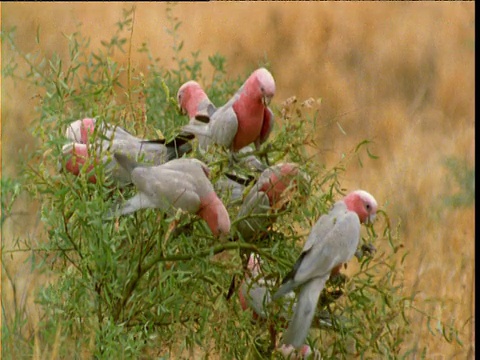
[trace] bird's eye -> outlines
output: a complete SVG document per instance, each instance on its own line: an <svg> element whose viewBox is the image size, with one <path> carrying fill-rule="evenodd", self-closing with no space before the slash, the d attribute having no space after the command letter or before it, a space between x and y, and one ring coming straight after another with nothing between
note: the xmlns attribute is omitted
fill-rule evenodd
<svg viewBox="0 0 480 360"><path fill-rule="evenodd" d="M366 204L366 209L369 210L370 210L371 207L370 204Z"/></svg>

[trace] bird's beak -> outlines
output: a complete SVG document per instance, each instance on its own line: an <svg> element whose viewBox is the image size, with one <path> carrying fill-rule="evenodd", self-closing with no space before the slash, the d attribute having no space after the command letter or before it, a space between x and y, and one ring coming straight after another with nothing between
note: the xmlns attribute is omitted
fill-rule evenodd
<svg viewBox="0 0 480 360"><path fill-rule="evenodd" d="M273 97L269 96L264 95L262 98L262 102L265 107L267 107L270 103L272 98Z"/></svg>
<svg viewBox="0 0 480 360"><path fill-rule="evenodd" d="M179 103L178 107L178 111L180 114L181 115L185 115L187 114L186 110L181 107Z"/></svg>
<svg viewBox="0 0 480 360"><path fill-rule="evenodd" d="M375 220L376 216L376 214L370 214L367 218L367 222L366 220L367 225L372 225Z"/></svg>

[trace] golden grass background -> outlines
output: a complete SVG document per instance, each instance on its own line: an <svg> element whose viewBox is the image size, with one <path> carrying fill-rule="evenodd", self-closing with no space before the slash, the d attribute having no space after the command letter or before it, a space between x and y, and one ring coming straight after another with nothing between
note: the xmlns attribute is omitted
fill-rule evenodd
<svg viewBox="0 0 480 360"><path fill-rule="evenodd" d="M188 57L192 51L201 50L200 60L217 52L227 57L227 68L233 78L267 60L276 81L277 91L272 103L279 105L293 94L301 101L310 97L321 98L318 160L331 166L356 144L366 138L374 141L369 150L380 158L375 161L362 156L363 167L356 162L350 164L341 184L349 190L363 188L371 192L388 213L394 226L400 225L400 237L410 254L405 261L405 275L408 286L418 292L418 305L448 324L451 320L460 331L464 347L443 341L440 335L433 336L428 333L424 317L415 317L411 342L428 347L429 358L442 359L474 357L474 207L446 207L441 199L460 190L444 165L445 158L455 157L474 167L474 90L475 24L474 3L332 3L245 3L194 3L176 4L172 9L181 22L180 37L185 43L183 54ZM36 31L40 29L40 47L45 54L67 54L67 40L61 35L77 31L79 22L83 24L81 31L92 37L92 49L111 36L124 8L131 7L129 3L27 3L2 3L2 27L17 26L18 47L26 52L34 51ZM4 79L2 83L2 169L4 174L15 175L19 146L32 140L24 128L34 116L35 94L23 84ZM31 330L36 326L38 308L33 303L33 293L47 277L32 271L22 255L6 256L2 269L2 299L7 310L13 311L13 280L17 304L26 303L25 313ZM139 3L136 8L133 49L145 42L166 67L172 62L171 39L166 33L165 3ZM41 226L23 202L16 207L19 216L5 223L2 240L7 246L15 236L31 236ZM135 53L132 61L136 69L146 71L146 62ZM205 63L203 67L207 82L211 68ZM128 56L118 53L116 60L125 63ZM429 298L441 299L441 305L428 303Z"/></svg>

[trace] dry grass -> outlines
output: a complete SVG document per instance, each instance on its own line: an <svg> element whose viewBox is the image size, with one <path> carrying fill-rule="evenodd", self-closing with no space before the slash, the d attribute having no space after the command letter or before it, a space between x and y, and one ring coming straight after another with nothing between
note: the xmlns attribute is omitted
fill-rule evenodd
<svg viewBox="0 0 480 360"><path fill-rule="evenodd" d="M342 184L349 189L365 188L374 194L395 224L400 224L401 237L410 254L405 263L406 280L421 300L432 298L442 299L442 305L417 304L446 322L454 321L460 329L464 347L442 341L441 336L429 336L423 317L415 317L413 342L418 342L419 347L428 346L430 358L465 358L474 345L474 231L474 205L466 208L448 207L441 198L458 190L443 162L447 157L455 157L474 167L474 3L281 3L238 3L192 4L175 5L175 14L182 20L181 36L185 41L185 54L201 49L201 60L218 51L227 57L229 71L235 77L267 60L276 79L277 93L273 102L277 104L294 94L301 100L309 97L322 98L319 161L332 164L354 145L366 138L374 140L371 150L380 160L362 159L364 167L352 162ZM66 42L61 34L75 31L79 22L83 23L82 31L92 35L92 46L109 37L127 4L37 3L22 4L2 3L2 27L17 26L20 49L32 51L37 27L41 30L40 45L45 53L66 53ZM30 139L23 129L33 116L34 99L31 90L7 80L3 82L2 94L3 172L14 175L18 147ZM137 4L136 23L133 38L135 48L145 41L166 66L171 62L170 40L164 31L166 3ZM34 325L38 315L31 299L36 286L44 277L30 272L21 255L3 264L15 280L18 299L26 301L26 318ZM34 218L22 219L4 229L4 243L13 236L25 236L34 230ZM2 301L12 307L12 289L2 271L3 288ZM146 66L134 57L133 62L137 70ZM125 62L125 57L118 53L118 60Z"/></svg>

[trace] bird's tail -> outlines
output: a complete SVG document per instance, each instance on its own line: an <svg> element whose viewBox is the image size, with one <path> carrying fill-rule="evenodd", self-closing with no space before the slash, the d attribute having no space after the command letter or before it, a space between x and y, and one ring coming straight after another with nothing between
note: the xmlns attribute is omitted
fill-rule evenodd
<svg viewBox="0 0 480 360"><path fill-rule="evenodd" d="M186 133L179 133L175 138L170 141L166 141L165 139L147 140L142 141L142 144L146 144L153 145L158 144L158 146L165 147L167 152L167 161L174 160L172 159L180 158L184 155L192 151L192 146L190 142L195 136L194 134Z"/></svg>
<svg viewBox="0 0 480 360"><path fill-rule="evenodd" d="M192 146L191 141L195 135L186 133L181 133L172 140L166 143L165 145L167 149L167 154L168 160L177 159L175 158L180 158L185 154L189 154L192 150Z"/></svg>
<svg viewBox="0 0 480 360"><path fill-rule="evenodd" d="M286 345L292 345L296 348L300 347L304 344L314 316L319 296L324 287L329 276L316 278L304 284L299 293L297 302L293 316L286 331L283 336L282 343Z"/></svg>
<svg viewBox="0 0 480 360"><path fill-rule="evenodd" d="M193 124L191 123L182 127L182 131L186 133L192 134L198 136L204 136L208 137L211 135L209 129L208 124L203 124L197 123Z"/></svg>

